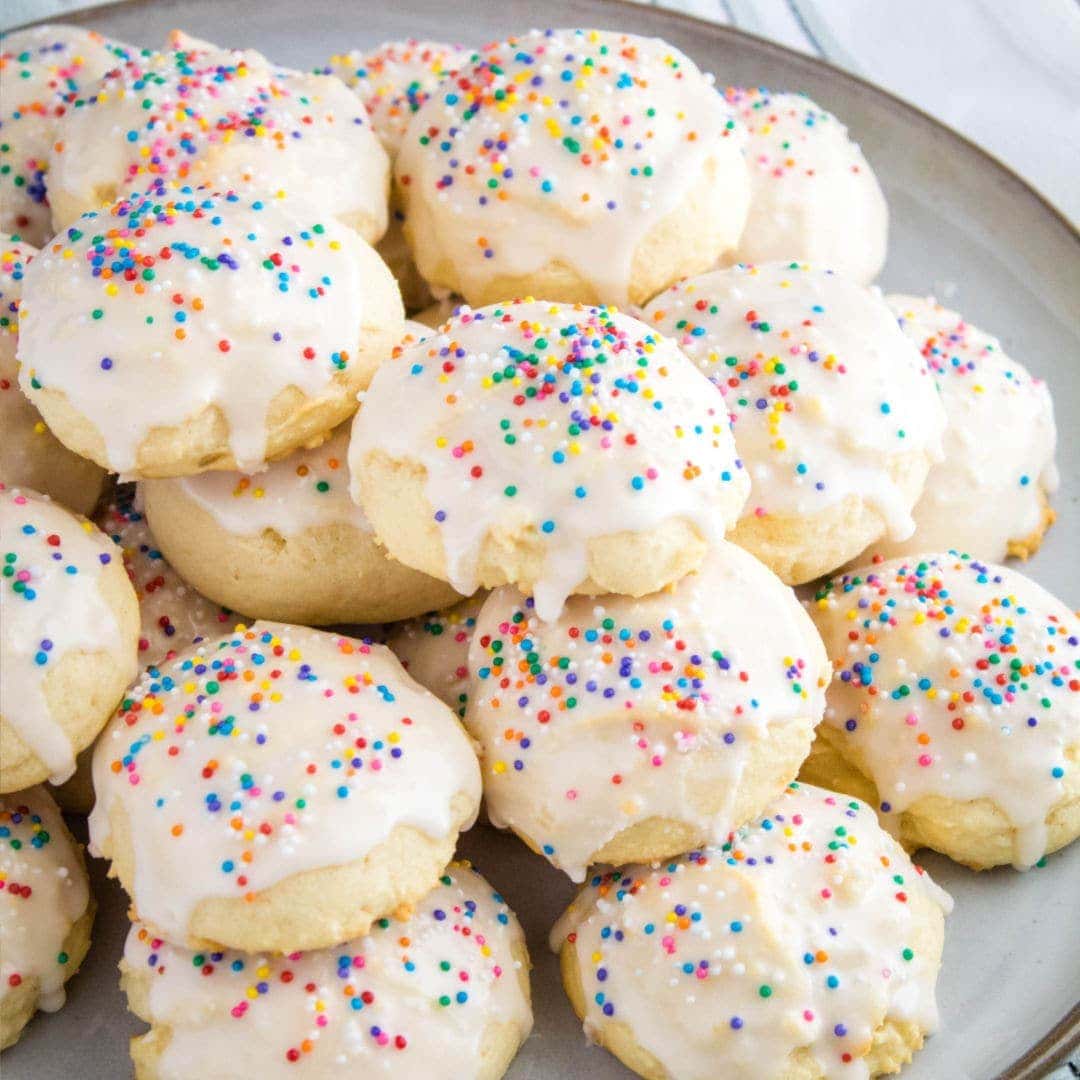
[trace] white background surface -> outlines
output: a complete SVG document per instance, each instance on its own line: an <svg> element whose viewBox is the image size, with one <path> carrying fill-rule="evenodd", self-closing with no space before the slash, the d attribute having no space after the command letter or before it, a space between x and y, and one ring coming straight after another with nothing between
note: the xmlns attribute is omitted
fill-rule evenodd
<svg viewBox="0 0 1080 1080"><path fill-rule="evenodd" d="M1080 222L1080 5L1073 0L874 0L665 0L660 4L752 32L844 67L912 102L988 149L1031 183L1075 223ZM85 6L102 0L4 0L0 5L0 26L10 26ZM537 22L542 22L543 0L536 0ZM353 0L358 11L375 0Z"/></svg>

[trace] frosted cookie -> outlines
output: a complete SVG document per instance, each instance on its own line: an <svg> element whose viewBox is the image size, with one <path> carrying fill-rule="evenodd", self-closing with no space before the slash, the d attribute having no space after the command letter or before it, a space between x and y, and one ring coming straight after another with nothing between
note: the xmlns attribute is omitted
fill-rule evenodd
<svg viewBox="0 0 1080 1080"><path fill-rule="evenodd" d="M468 652L479 614L487 594L478 594L447 610L429 612L423 616L402 623L394 629L386 643L402 663L409 675L464 718L468 696Z"/></svg>
<svg viewBox="0 0 1080 1080"><path fill-rule="evenodd" d="M735 247L745 222L749 200L749 174L742 155L743 133L710 80L684 55L665 41L607 31L561 29L539 30L482 47L451 79L441 84L415 114L401 144L394 172L406 212L405 231L422 276L478 306L529 294L567 302L642 303L682 276L702 272Z"/></svg>
<svg viewBox="0 0 1080 1080"><path fill-rule="evenodd" d="M0 434L0 481L10 487L27 488L44 493L78 513L89 514L94 510L107 483L106 473L98 466L71 452L53 436L38 412L19 388L16 355L19 307L23 280L28 263L37 252L34 248L15 238L0 235Z"/></svg>
<svg viewBox="0 0 1080 1080"><path fill-rule="evenodd" d="M393 163L411 118L442 80L455 72L471 56L471 51L456 45L410 39L385 43L367 54L355 50L332 56L323 71L338 77L360 97L373 129ZM399 283L407 311L422 308L432 300L427 286L413 262L403 231L405 214L401 197L394 191L391 195L388 229L376 248Z"/></svg>
<svg viewBox="0 0 1080 1080"><path fill-rule="evenodd" d="M0 231L17 234L39 247L53 234L47 188L47 176L59 121L107 71L126 61L135 51L80 27L58 24L33 27L0 35Z"/></svg>
<svg viewBox="0 0 1080 1080"><path fill-rule="evenodd" d="M613 309L523 301L462 312L429 337L379 368L355 421L349 455L353 492L391 556L450 583L463 595L509 582L535 595L541 618L555 619L570 592L650 593L700 566L708 546L737 518L748 488L720 398L673 343Z"/></svg>
<svg viewBox="0 0 1080 1080"><path fill-rule="evenodd" d="M467 726L480 745L486 809L493 824L513 829L532 848L579 882L590 864L653 861L723 838L759 812L795 777L823 712L830 673L821 641L794 594L749 553L722 541L701 569L671 589L639 600L612 596L571 598L558 622L540 622L531 601L510 587L497 590L485 603L472 634Z"/></svg>
<svg viewBox="0 0 1080 1080"><path fill-rule="evenodd" d="M876 563L823 584L810 608L835 668L825 715L803 777L854 794L877 806L883 821L910 850L927 846L977 870L1008 863L1025 868L1080 836L1080 620L1065 605L1019 573L953 553Z"/></svg>
<svg viewBox="0 0 1080 1080"><path fill-rule="evenodd" d="M932 462L940 459L945 414L933 381L912 343L900 332L889 309L875 292L841 277L796 263L718 270L676 285L646 306L642 320L675 340L720 390L731 417L738 453L751 483L750 496L730 539L750 549L789 584L800 584L837 568L882 536L905 539L914 529L912 512Z"/></svg>
<svg viewBox="0 0 1080 1080"><path fill-rule="evenodd" d="M41 496L0 485L0 527L3 562L0 574L0 706L0 792L16 791L50 778L57 783L72 775L76 756L101 730L137 670L138 606L117 548L96 527Z"/></svg>
<svg viewBox="0 0 1080 1080"><path fill-rule="evenodd" d="M35 787L18 793L0 795L0 1051L14 1044L37 1009L54 1012L65 1002L65 983L77 972L89 948L95 905L90 889L82 851L69 832L55 803L43 788Z"/></svg>
<svg viewBox="0 0 1080 1080"><path fill-rule="evenodd" d="M129 932L121 965L122 981L132 1010L152 1028L131 1042L137 1080L185 1080L192 1075L218 1080L240 1075L334 1077L383 1075L452 1080L465 1076L485 1080L501 1077L532 1027L527 952L521 928L503 898L470 868L451 864L432 891L417 902L410 917L379 919L370 934L324 950L278 956L225 952L192 953L163 942L138 923Z"/></svg>
<svg viewBox="0 0 1080 1080"><path fill-rule="evenodd" d="M197 949L217 946L282 952L326 947L367 932L374 919L405 910L431 888L453 852L459 830L472 824L479 804L480 783L474 750L452 712L413 682L386 648L301 627L259 622L145 671L94 748L93 778L97 801L90 818L91 851L107 859L132 900L133 912L156 934Z"/></svg>
<svg viewBox="0 0 1080 1080"><path fill-rule="evenodd" d="M23 284L19 348L21 386L64 444L109 469L132 477L184 475L210 469L254 469L320 437L355 411L355 396L400 335L403 312L395 282L378 256L353 230L315 215L309 204L157 185L152 191L86 217L47 246L31 263Z"/></svg>
<svg viewBox="0 0 1080 1080"><path fill-rule="evenodd" d="M872 552L887 557L953 549L987 559L1002 560L1008 555L1026 558L1037 550L1054 517L1048 498L1059 486L1054 458L1057 440L1052 401L1048 386L1002 350L1001 343L930 298L886 297L906 334L920 350L938 384L949 422L944 441L944 460L930 469L922 496L914 508L915 532L905 541L874 543Z"/></svg>
<svg viewBox="0 0 1080 1080"><path fill-rule="evenodd" d="M409 617L436 606L455 602L459 595L446 583L392 560L378 544L362 510L350 498L348 467L349 424L345 424L315 450L299 450L251 476L232 472L210 472L191 477L144 481L140 488L154 533L170 563L201 592L232 609L245 611L256 617L314 625L384 622Z"/></svg>
<svg viewBox="0 0 1080 1080"><path fill-rule="evenodd" d="M796 259L827 267L859 283L873 282L886 260L889 209L871 167L841 121L802 93L773 93L764 88L731 87L724 96L748 133L745 154L750 173L751 195L749 214L733 260L759 264L777 260Z"/></svg>
<svg viewBox="0 0 1080 1080"><path fill-rule="evenodd" d="M247 189L271 200L283 194L307 200L324 221L337 219L374 243L386 230L390 163L356 96L335 77L279 69L255 52L223 50L180 34L166 51L142 53L112 70L81 96L58 125L49 181L54 230L59 231L75 224L79 216L163 180L209 184L216 190Z"/></svg>
<svg viewBox="0 0 1080 1080"><path fill-rule="evenodd" d="M877 824L872 810L855 800L795 783L760 818L717 847L696 851L662 865L629 867L592 878L554 928L550 943L560 953L564 987L589 1036L648 1080L704 1080L718 1076L786 1080L816 1077L870 1077L900 1071L938 1025L935 988L950 900Z"/></svg>

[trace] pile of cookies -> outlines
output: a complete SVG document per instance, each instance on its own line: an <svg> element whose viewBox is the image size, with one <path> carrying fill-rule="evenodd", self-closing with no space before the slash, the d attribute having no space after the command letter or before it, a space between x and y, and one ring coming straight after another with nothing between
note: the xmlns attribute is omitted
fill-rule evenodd
<svg viewBox="0 0 1080 1080"><path fill-rule="evenodd" d="M583 888L551 933L569 998L588 1034L643 1077L879 1075L901 1069L937 1024L935 988L950 900L908 856L926 846L973 868L1034 865L1080 835L1080 624L1066 606L1001 560L1033 553L1053 519L1055 428L1049 391L991 337L931 300L884 296L870 285L886 258L888 209L872 170L840 121L802 95L719 86L667 42L607 31L534 30L476 50L413 40L336 56L311 75L174 32L158 51L131 48L77 28L52 25L1 39L0 256L1 549L0 1043L11 1046L37 1009L55 1010L89 946L94 907L82 854L57 809L89 814L89 848L128 893L132 923L120 971L130 1007L150 1028L130 1048L141 1079L277 1074L501 1077L531 1030L529 955L506 900L453 853L481 810Z"/></svg>

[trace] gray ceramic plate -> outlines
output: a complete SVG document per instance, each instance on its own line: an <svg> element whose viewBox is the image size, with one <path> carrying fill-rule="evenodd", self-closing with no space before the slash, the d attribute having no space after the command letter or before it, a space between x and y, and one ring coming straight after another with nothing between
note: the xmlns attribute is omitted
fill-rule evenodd
<svg viewBox="0 0 1080 1080"><path fill-rule="evenodd" d="M472 0L460 6L434 0L347 3L343 0L134 0L73 17L107 34L142 45L156 45L174 25L223 44L254 47L287 65L310 68L335 52L408 36L478 43L535 25L592 25L666 37L724 82L804 90L848 122L883 182L893 215L890 257L881 283L890 291L931 291L1001 337L1008 351L1049 381L1056 398L1063 486L1056 503L1059 521L1027 571L1074 607L1080 605L1080 279L1080 246L1076 233L1022 181L969 142L873 86L767 42L690 18L611 0ZM934 856L924 862L955 898L939 987L944 1026L904 1073L909 1080L1041 1077L1080 1040L1080 842L1026 875L1004 870L976 876ZM534 962L535 1032L510 1069L513 1080L584 1076L607 1080L631 1075L602 1050L588 1046L559 986L556 962L546 949L546 932L571 895L570 883L512 838L481 826L463 839L464 853L504 892L525 925ZM142 1029L125 1008L115 970L126 930L125 901L94 865L100 907L93 949L60 1014L38 1017L3 1061L4 1080L38 1080L68 1076L111 1080L130 1074L126 1039Z"/></svg>

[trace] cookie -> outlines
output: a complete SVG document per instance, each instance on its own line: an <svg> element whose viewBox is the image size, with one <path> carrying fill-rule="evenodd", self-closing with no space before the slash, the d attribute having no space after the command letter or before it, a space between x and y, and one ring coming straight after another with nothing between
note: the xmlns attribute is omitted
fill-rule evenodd
<svg viewBox="0 0 1080 1080"><path fill-rule="evenodd" d="M479 614L469 653L470 681L466 725L480 745L487 814L494 824L510 828L574 880L582 881L590 864L651 861L724 839L728 832L756 815L796 777L823 711L830 672L821 641L792 591L749 553L722 541L701 569L669 590L637 600L613 596L572 598L556 623L539 621L532 602L510 587L494 591Z"/></svg>
<svg viewBox="0 0 1080 1080"><path fill-rule="evenodd" d="M210 469L254 469L320 437L355 411L356 395L400 335L403 312L397 288L384 264L359 235L305 203L195 189L159 187L86 218L58 237L32 261L24 279L20 318L20 384L61 442L106 468L132 477L185 475Z"/></svg>
<svg viewBox="0 0 1080 1080"><path fill-rule="evenodd" d="M411 39L384 43L369 53L354 50L332 56L323 71L338 77L359 96L367 112L371 125L393 163L396 157L411 117L441 82L469 58L471 51L460 46ZM431 295L412 258L404 233L405 212L402 197L393 189L387 231L376 247L399 284L407 311L421 309L431 302Z"/></svg>
<svg viewBox="0 0 1080 1080"><path fill-rule="evenodd" d="M386 231L390 164L357 99L337 78L279 68L254 51L225 50L182 34L174 37L166 51L136 53L82 93L57 126L48 182L54 232L74 226L80 216L161 181L212 185L216 190L245 189L270 201L284 195L308 200L326 222L335 218L373 243Z"/></svg>
<svg viewBox="0 0 1080 1080"><path fill-rule="evenodd" d="M403 563L450 582L461 595L510 582L535 596L540 618L554 619L570 593L616 593L635 596L656 591L700 566L708 548L738 517L749 483L737 456L721 398L674 344L636 320L607 308L526 301L462 311L429 337L381 366L365 396L354 424L349 456L354 495L390 554Z"/></svg>
<svg viewBox="0 0 1080 1080"><path fill-rule="evenodd" d="M78 513L88 515L93 512L106 487L107 477L103 469L70 451L54 437L36 410L19 388L16 355L18 316L22 284L27 265L37 250L15 238L0 235L0 432L0 481L9 486L40 491Z"/></svg>
<svg viewBox="0 0 1080 1080"><path fill-rule="evenodd" d="M824 719L802 777L867 799L910 850L927 846L977 870L1010 863L1023 869L1080 835L1080 620L1061 602L1020 573L954 553L879 561L823 584L809 608L835 667Z"/></svg>
<svg viewBox="0 0 1080 1080"><path fill-rule="evenodd" d="M420 617L403 622L394 627L386 643L398 658L409 675L464 718L468 696L468 652L479 614L487 594L480 593L444 611L432 611Z"/></svg>
<svg viewBox="0 0 1080 1080"><path fill-rule="evenodd" d="M138 605L116 546L94 526L41 496L0 485L0 525L3 566L0 582L0 668L3 672L2 716L0 720L0 792L17 791L50 778L60 783L74 772L76 755L101 731L137 669Z"/></svg>
<svg viewBox="0 0 1080 1080"><path fill-rule="evenodd" d="M407 917L379 919L370 934L324 950L278 956L222 951L193 953L165 942L137 923L129 933L120 969L131 1009L152 1028L131 1042L137 1080L182 1080L194 1074L209 1080L245 1075L275 1075L288 1069L290 1075L381 1074L451 1080L466 1075L484 1080L501 1077L532 1027L526 945L520 926L502 898L472 869L453 863Z"/></svg>
<svg viewBox="0 0 1080 1080"><path fill-rule="evenodd" d="M39 786L21 792L0 795L0 1051L14 1044L38 1008L53 1013L65 1002L65 983L77 972L89 948L95 905L90 889L81 848L75 843L51 797Z"/></svg>
<svg viewBox="0 0 1080 1080"><path fill-rule="evenodd" d="M751 485L749 500L729 538L751 550L788 584L800 584L835 569L884 536L904 540L915 528L912 512L932 463L941 459L945 412L927 367L876 292L833 274L795 262L718 270L678 284L646 306L642 318L658 332L670 335L720 390L732 419L736 446Z"/></svg>
<svg viewBox="0 0 1080 1080"><path fill-rule="evenodd" d="M1055 515L1048 498L1057 490L1059 479L1054 459L1057 439L1052 399L1047 384L1005 353L999 341L933 300L899 295L886 298L908 337L920 349L937 382L948 418L943 460L931 467L922 496L914 508L915 532L904 541L874 543L870 552L886 558L953 549L998 562L1011 555L1026 559L1037 550Z"/></svg>
<svg viewBox="0 0 1080 1080"><path fill-rule="evenodd" d="M718 1076L784 1078L875 1076L900 1071L938 1025L935 988L950 900L879 826L871 809L853 799L795 783L759 818L724 843L651 866L633 866L593 876L553 930L550 943L560 953L564 987L589 1036L618 1057L629 1069L650 1080L701 1080Z"/></svg>
<svg viewBox="0 0 1080 1080"><path fill-rule="evenodd" d="M397 186L404 202L406 235L423 278L480 306L528 295L567 302L641 304L682 276L703 272L735 246L744 226L749 202L749 176L742 152L744 134L710 81L691 60L667 42L608 30L536 30L482 47L451 79L441 84L413 116L394 165Z"/></svg>
<svg viewBox="0 0 1080 1080"><path fill-rule="evenodd" d="M0 231L19 235L25 241L40 248L53 234L47 186L49 167L59 122L106 72L136 55L137 51L80 27L53 23L0 34Z"/></svg>
<svg viewBox="0 0 1080 1080"><path fill-rule="evenodd" d="M349 424L344 424L316 449L296 451L259 473L210 472L191 477L144 481L140 486L148 516L166 557L199 591L230 608L245 611L253 617L315 625L377 623L410 617L436 606L454 603L460 597L448 584L395 561L378 545L364 513L350 498L348 467Z"/></svg>
<svg viewBox="0 0 1080 1080"><path fill-rule="evenodd" d="M875 174L842 122L803 93L774 93L765 88L728 87L724 96L747 132L745 155L750 174L751 192L749 215L732 261L757 264L794 259L830 269L860 284L874 281L883 266L887 254L888 208Z"/></svg>
<svg viewBox="0 0 1080 1080"><path fill-rule="evenodd" d="M470 827L479 805L480 782L474 750L452 712L410 680L387 649L342 636L272 623L259 623L201 645L142 675L95 746L93 776L97 800L90 818L91 851L112 861L111 871L131 897L133 912L155 935L196 949L218 947L281 952L326 947L367 932L375 919L406 909L435 885L462 828Z"/></svg>

